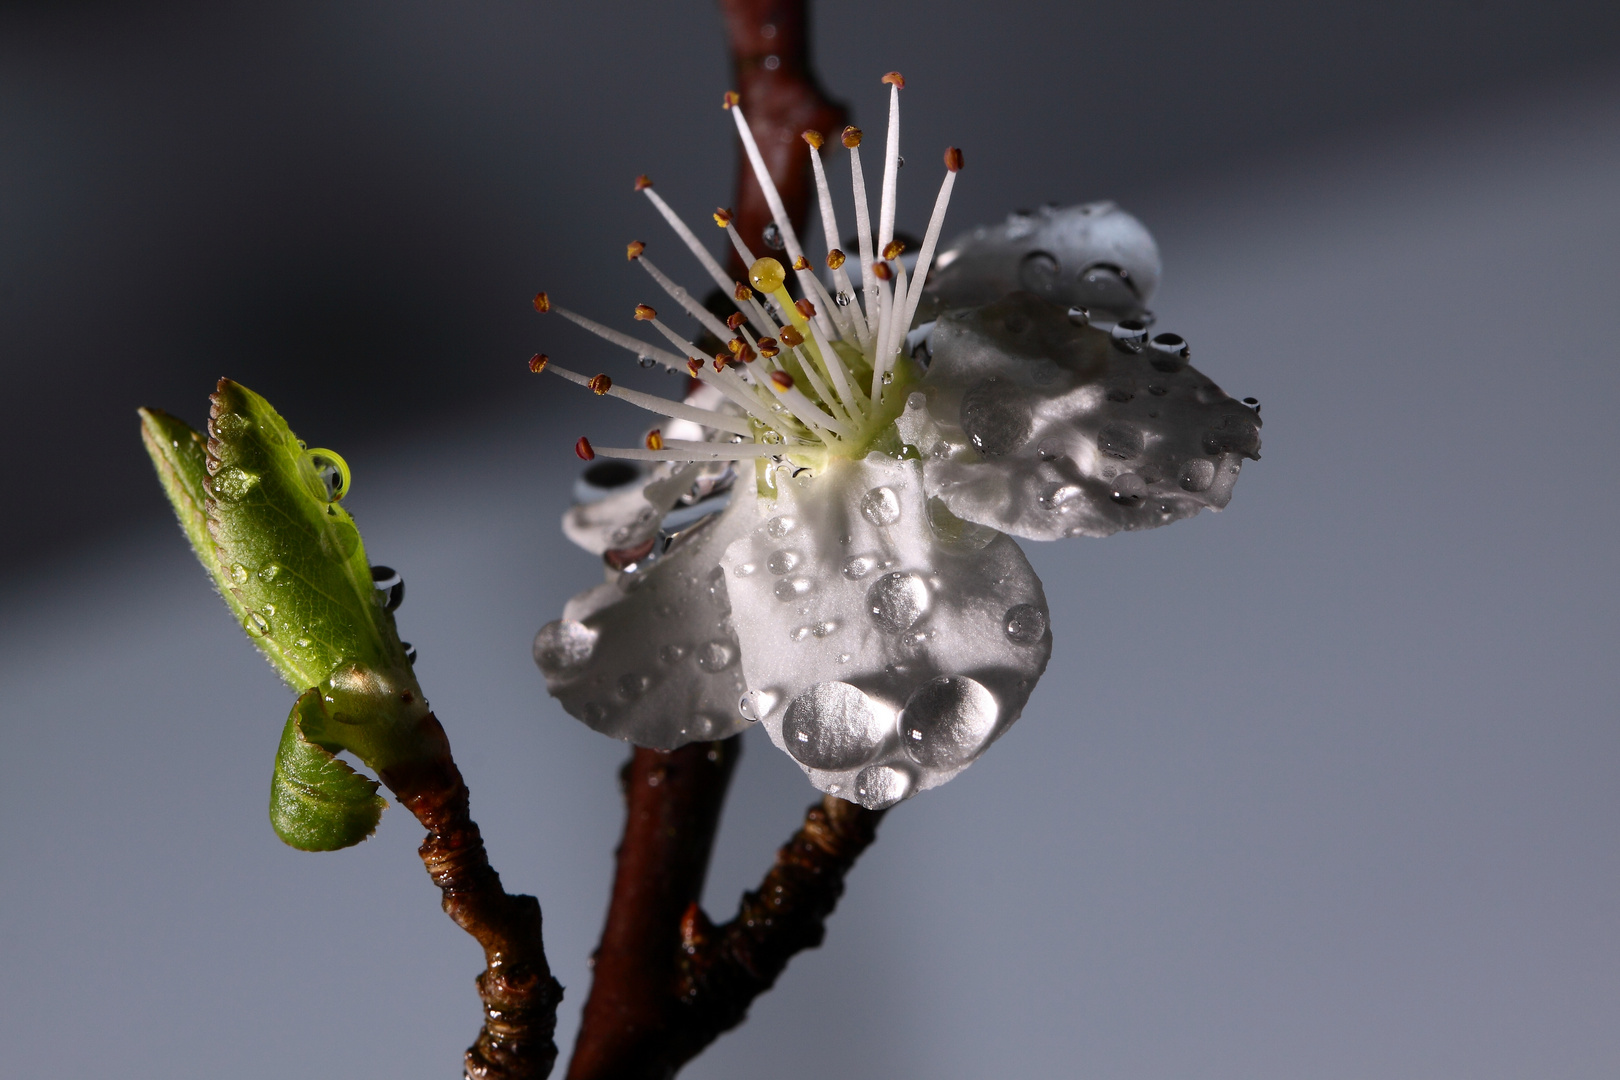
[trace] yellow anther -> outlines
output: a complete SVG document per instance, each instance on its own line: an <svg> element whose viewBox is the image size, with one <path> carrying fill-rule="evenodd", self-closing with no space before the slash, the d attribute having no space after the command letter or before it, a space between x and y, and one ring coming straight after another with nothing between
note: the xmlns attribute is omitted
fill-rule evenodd
<svg viewBox="0 0 1620 1080"><path fill-rule="evenodd" d="M802 132L801 137L811 148L819 150L824 145L825 137L821 132L812 129Z"/></svg>
<svg viewBox="0 0 1620 1080"><path fill-rule="evenodd" d="M740 94L735 91L728 91L724 94L723 101L723 109L728 110L735 106L740 104Z"/></svg>
<svg viewBox="0 0 1620 1080"><path fill-rule="evenodd" d="M841 140L845 147L851 149L857 148L861 143L863 135L862 131L858 128L853 126L847 126L842 133Z"/></svg>
<svg viewBox="0 0 1620 1080"><path fill-rule="evenodd" d="M612 381L610 377L605 374L597 374L590 379L587 384L590 389L599 396L606 395L612 386Z"/></svg>
<svg viewBox="0 0 1620 1080"><path fill-rule="evenodd" d="M662 450L664 445L660 429L653 429L646 435L645 444L647 449L655 451Z"/></svg>
<svg viewBox="0 0 1620 1080"><path fill-rule="evenodd" d="M535 310L540 313L547 313L550 309L550 302L547 292L541 291L536 294L532 302Z"/></svg>
<svg viewBox="0 0 1620 1080"><path fill-rule="evenodd" d="M807 258L801 254L792 266L795 271L809 270L810 266Z"/></svg>
<svg viewBox="0 0 1620 1080"><path fill-rule="evenodd" d="M906 81L900 72L892 71L883 76L881 80L882 84L891 84L903 90Z"/></svg>
<svg viewBox="0 0 1620 1080"><path fill-rule="evenodd" d="M529 370L533 373L539 374L544 371L549 362L549 358L546 354L537 353L532 356L528 362Z"/></svg>
<svg viewBox="0 0 1620 1080"><path fill-rule="evenodd" d="M633 261L639 257L644 251L646 246L644 242L640 241L635 241L627 244L626 254L627 260Z"/></svg>
<svg viewBox="0 0 1620 1080"><path fill-rule="evenodd" d="M649 321L657 319L657 311L649 306L644 304L639 304L635 306L634 314L634 318L639 321Z"/></svg>
<svg viewBox="0 0 1620 1080"><path fill-rule="evenodd" d="M844 263L846 259L845 253L841 249L833 248L828 253L826 260L826 264L829 269L835 270L841 267Z"/></svg>
<svg viewBox="0 0 1620 1080"><path fill-rule="evenodd" d="M893 240L882 249L882 257L886 260L891 260L897 258L905 249L905 244L899 240Z"/></svg>

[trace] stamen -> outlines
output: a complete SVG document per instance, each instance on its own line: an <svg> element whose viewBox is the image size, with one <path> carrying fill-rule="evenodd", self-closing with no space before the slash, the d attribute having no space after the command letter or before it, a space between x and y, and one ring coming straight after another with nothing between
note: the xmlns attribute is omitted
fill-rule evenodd
<svg viewBox="0 0 1620 1080"><path fill-rule="evenodd" d="M641 174L636 178L635 185L635 191L640 192L650 188L654 185L648 174Z"/></svg>
<svg viewBox="0 0 1620 1080"><path fill-rule="evenodd" d="M904 242L896 240L892 240L883 248L882 255L883 259L888 260L893 260L898 258L905 251L905 246Z"/></svg>
<svg viewBox="0 0 1620 1080"><path fill-rule="evenodd" d="M922 298L922 294L940 235L957 174L963 168L964 162L962 151L954 146L946 149L944 156L947 172L939 190L924 240L917 259L915 271L903 314L903 323L908 329Z"/></svg>
<svg viewBox="0 0 1620 1080"><path fill-rule="evenodd" d="M807 130L801 133L801 138L814 150L819 150L824 144L824 136L821 132L813 130Z"/></svg>
<svg viewBox="0 0 1620 1080"><path fill-rule="evenodd" d="M839 239L836 216L832 203L830 190L819 150L821 142L817 141L811 154L825 239L829 252L826 265L834 271L834 287L847 296L853 295L854 289L847 273L841 270L845 255L838 249ZM864 314L856 304L853 311L844 311L841 306L834 304L831 309L838 323L841 335L858 343L864 348L868 344L870 333ZM819 133L808 132L805 138L814 133L820 141Z"/></svg>
<svg viewBox="0 0 1620 1080"><path fill-rule="evenodd" d="M590 443L586 437L582 436L576 441L575 448L575 453L581 460L590 461L594 459L596 455Z"/></svg>
<svg viewBox="0 0 1620 1080"><path fill-rule="evenodd" d="M829 341L821 333L819 327L812 324L812 330L816 337L816 343L823 365L827 370L836 391L836 402L841 403L852 424L862 413L862 402L855 392L847 370L842 359ZM834 404L830 398L829 404Z"/></svg>
<svg viewBox="0 0 1620 1080"><path fill-rule="evenodd" d="M656 451L664 449L664 441L662 437L660 429L654 429L647 433L645 440L645 445L648 450Z"/></svg>
<svg viewBox="0 0 1620 1080"><path fill-rule="evenodd" d="M626 257L628 261L634 261L639 258L644 251L646 246L644 242L640 241L633 241L627 245Z"/></svg>
<svg viewBox="0 0 1620 1080"><path fill-rule="evenodd" d="M903 89L905 85L904 77L898 71L892 71L882 76L881 82L884 84L889 84L894 86L898 89Z"/></svg>
<svg viewBox="0 0 1620 1080"><path fill-rule="evenodd" d="M532 356L528 362L529 370L533 373L538 374L544 372L549 362L549 357L544 354L537 353Z"/></svg>
<svg viewBox="0 0 1620 1080"><path fill-rule="evenodd" d="M729 461L780 456L795 449L795 444L728 443L704 443L669 439L662 450L635 448L604 447L597 449L594 454L619 459L676 462L699 461Z"/></svg>
<svg viewBox="0 0 1620 1080"><path fill-rule="evenodd" d="M802 298L794 302L794 306L807 320L815 317L817 313L815 306L808 298Z"/></svg>
<svg viewBox="0 0 1620 1080"><path fill-rule="evenodd" d="M878 247L886 247L893 238L897 196L900 127L899 104L899 85L891 82L890 114L886 145L878 240Z"/></svg>
<svg viewBox="0 0 1620 1080"><path fill-rule="evenodd" d="M723 290L730 286L730 279L707 249L654 189L650 185L641 191L661 214L709 274L712 280Z"/></svg>
<svg viewBox="0 0 1620 1080"><path fill-rule="evenodd" d="M731 330L735 331L745 323L747 318L741 312L737 312L729 316L725 321L725 326Z"/></svg>
<svg viewBox="0 0 1620 1080"><path fill-rule="evenodd" d="M728 110L732 109L740 104L740 94L735 91L728 91L724 94L723 101L723 108Z"/></svg>
<svg viewBox="0 0 1620 1080"><path fill-rule="evenodd" d="M827 266L831 269L836 270L842 267L846 259L845 253L838 248L834 247L829 250L826 260Z"/></svg>
<svg viewBox="0 0 1620 1080"><path fill-rule="evenodd" d="M568 309L558 306L549 308L592 333L639 356L650 356L669 367L678 368L684 364L684 357L646 343L637 338L605 326ZM686 350L687 354L695 350Z"/></svg>
<svg viewBox="0 0 1620 1080"><path fill-rule="evenodd" d="M638 321L648 321L655 320L658 316L656 310L645 304L637 304L634 310L634 318Z"/></svg>
<svg viewBox="0 0 1620 1080"><path fill-rule="evenodd" d="M887 281L891 280L893 276L893 272L888 263L879 261L872 264L872 272L875 277L882 281Z"/></svg>
<svg viewBox="0 0 1620 1080"><path fill-rule="evenodd" d="M874 260L868 200L859 151L862 132L852 127L845 130L843 142L850 151L851 175L856 217L856 230L862 267L870 266ZM879 316L878 284L871 274L863 274L863 292L865 296L864 316L873 340L877 336Z"/></svg>
<svg viewBox="0 0 1620 1080"><path fill-rule="evenodd" d="M681 286L675 283L654 266L649 259L642 257L636 260L670 296L690 315L704 325L705 329L719 337L724 335L724 326L716 316L701 305Z"/></svg>
<svg viewBox="0 0 1620 1080"><path fill-rule="evenodd" d="M794 387L794 381L791 375L785 371L781 370L777 370L772 372L769 377L771 382L780 390L786 392Z"/></svg>
<svg viewBox="0 0 1620 1080"><path fill-rule="evenodd" d="M588 379L587 387L599 396L605 396L612 388L611 378L605 374L598 374Z"/></svg>
<svg viewBox="0 0 1620 1080"><path fill-rule="evenodd" d="M532 302L535 310L540 313L547 313L550 309L550 302L547 292L541 291L536 294Z"/></svg>
<svg viewBox="0 0 1620 1080"><path fill-rule="evenodd" d="M796 271L805 271L810 269L810 265L808 259L801 254L794 263L792 268Z"/></svg>
<svg viewBox="0 0 1620 1080"><path fill-rule="evenodd" d="M727 228L735 218L732 209L722 207L716 209L712 215L716 225L721 228Z"/></svg>
<svg viewBox="0 0 1620 1080"><path fill-rule="evenodd" d="M751 436L753 429L746 420L740 417L694 406L638 391L613 386L607 376L599 375L591 378L551 363L546 369L570 382L618 399L665 417L684 420L742 436ZM607 383L602 389L598 389L598 379Z"/></svg>

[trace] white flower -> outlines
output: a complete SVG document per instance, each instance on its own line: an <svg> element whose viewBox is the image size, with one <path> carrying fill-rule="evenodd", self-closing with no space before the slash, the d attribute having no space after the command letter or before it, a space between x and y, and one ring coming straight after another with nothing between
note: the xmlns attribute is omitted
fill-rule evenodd
<svg viewBox="0 0 1620 1080"><path fill-rule="evenodd" d="M714 215L750 271L750 287L732 280L644 177L636 183L738 309L723 322L650 262L638 241L627 252L670 298L727 348L712 359L644 304L635 309L676 351L618 332L536 296L536 309L557 312L648 362L691 374L693 389L681 403L613 386L605 374L587 378L537 355L530 365L668 417L638 448L577 448L592 464L563 523L569 537L606 560L608 581L578 596L535 639L535 656L555 697L594 729L657 749L727 736L759 721L820 789L876 808L954 777L1016 720L1051 653L1050 619L1040 581L1008 533L1042 540L1152 526L1226 504L1241 456L1258 451L1258 417L1187 366L1185 342L1171 334L1147 340L1145 302L1158 275L1157 251L1139 223L1106 204L1015 217L998 230L980 230L941 253L935 282L928 279L962 154L954 149L914 264L893 237L899 157L899 76L890 74L890 117L876 236L869 217L858 130L846 129L861 270L859 290L845 267L818 133L809 132L827 254L827 281L812 271L733 94L725 102L773 213L800 296L790 294L782 262L750 252L722 210ZM1090 298L1098 323L1075 302Z"/></svg>

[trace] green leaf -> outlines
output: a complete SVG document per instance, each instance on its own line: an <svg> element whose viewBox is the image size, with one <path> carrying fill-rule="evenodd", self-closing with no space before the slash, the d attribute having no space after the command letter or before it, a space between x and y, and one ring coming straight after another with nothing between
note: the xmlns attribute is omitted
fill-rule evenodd
<svg viewBox="0 0 1620 1080"><path fill-rule="evenodd" d="M185 533L200 561L217 577L218 571L212 539L208 535L205 509L206 453L204 437L182 421L160 410L142 408L137 411L142 421L142 438L166 493Z"/></svg>
<svg viewBox="0 0 1620 1080"><path fill-rule="evenodd" d="M289 845L303 851L332 851L358 844L374 832L386 803L377 793L378 783L360 775L333 754L340 744L330 738L330 721L320 689L310 689L297 699L284 728L274 767L269 811L271 822L278 836Z"/></svg>

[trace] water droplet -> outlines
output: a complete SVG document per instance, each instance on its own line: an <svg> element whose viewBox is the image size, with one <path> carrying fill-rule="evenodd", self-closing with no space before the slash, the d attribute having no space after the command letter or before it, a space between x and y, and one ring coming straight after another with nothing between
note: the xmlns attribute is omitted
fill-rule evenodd
<svg viewBox="0 0 1620 1080"><path fill-rule="evenodd" d="M734 570L735 577L744 578L749 576L756 572L757 568L756 564L750 562L739 564Z"/></svg>
<svg viewBox="0 0 1620 1080"><path fill-rule="evenodd" d="M853 768L872 758L883 742L887 727L864 693L849 683L830 681L815 685L794 699L785 712L782 727L782 739L789 753L802 764L814 768L835 770Z"/></svg>
<svg viewBox="0 0 1620 1080"><path fill-rule="evenodd" d="M1076 485L1058 484L1050 487L1042 492L1038 499L1045 508L1054 512L1061 512L1083 495L1082 489Z"/></svg>
<svg viewBox="0 0 1620 1080"><path fill-rule="evenodd" d="M826 620L816 624L812 629L813 635L818 639L826 637L837 630L839 624L833 620Z"/></svg>
<svg viewBox="0 0 1620 1080"><path fill-rule="evenodd" d="M1081 307L1089 309L1102 309L1115 312L1131 311L1139 305L1140 299L1123 271L1117 265L1098 263L1087 267L1077 275L1075 296Z"/></svg>
<svg viewBox="0 0 1620 1080"><path fill-rule="evenodd" d="M777 550L770 555L767 561L767 567L771 574L778 576L786 574L796 567L800 561L800 557L797 552L786 550Z"/></svg>
<svg viewBox="0 0 1620 1080"><path fill-rule="evenodd" d="M233 439L245 432L252 425L246 416L235 413L224 413L212 419L212 430L218 439Z"/></svg>
<svg viewBox="0 0 1620 1080"><path fill-rule="evenodd" d="M809 578L803 577L783 578L777 581L773 591L777 599L785 603L793 601L812 592L813 584Z"/></svg>
<svg viewBox="0 0 1620 1080"><path fill-rule="evenodd" d="M1019 645L1032 645L1041 641L1047 632L1048 622L1045 612L1040 608L1031 604L1019 604L1008 609L1004 616L1004 630L1009 640Z"/></svg>
<svg viewBox="0 0 1620 1080"><path fill-rule="evenodd" d="M1150 395L1157 397L1163 397L1168 391L1168 387L1162 384L1156 383L1150 383L1147 388ZM1156 416L1156 413L1150 413L1149 416Z"/></svg>
<svg viewBox="0 0 1620 1080"><path fill-rule="evenodd" d="M1029 405L1017 388L992 376L981 381L963 396L960 413L960 424L977 450L987 456L1001 456L1017 450L1028 438L1032 423L1032 412Z"/></svg>
<svg viewBox="0 0 1620 1080"><path fill-rule="evenodd" d="M1215 475L1215 465L1206 459L1196 458L1184 462L1180 470L1179 483L1183 489L1192 492L1203 492L1211 486Z"/></svg>
<svg viewBox="0 0 1620 1080"><path fill-rule="evenodd" d="M1097 444L1100 451L1108 456L1120 459L1130 459L1142 455L1145 445L1143 436L1136 428L1123 424L1111 424L1101 430L1097 437Z"/></svg>
<svg viewBox="0 0 1620 1080"><path fill-rule="evenodd" d="M1141 353L1146 342L1148 329L1142 319L1121 319L1115 326L1112 332L1112 338L1116 347L1122 351L1133 353Z"/></svg>
<svg viewBox="0 0 1620 1080"><path fill-rule="evenodd" d="M271 582L279 575L281 568L278 564L270 563L261 568L257 575L259 579L267 583Z"/></svg>
<svg viewBox="0 0 1620 1080"><path fill-rule="evenodd" d="M953 768L967 763L984 744L994 730L999 714L997 702L988 689L975 680L961 676L941 676L926 683L915 691L907 702L901 721L902 744L908 756L923 766L933 768Z"/></svg>
<svg viewBox="0 0 1620 1080"><path fill-rule="evenodd" d="M868 609L873 621L886 630L897 633L910 629L928 610L930 602L928 586L922 577L915 573L897 571L886 574L875 582L867 594Z"/></svg>
<svg viewBox="0 0 1620 1080"><path fill-rule="evenodd" d="M627 702L636 700L644 694L651 684L651 679L647 676L637 672L628 672L620 676L617 682L617 691L620 698Z"/></svg>
<svg viewBox="0 0 1620 1080"><path fill-rule="evenodd" d="M598 636L597 631L576 620L559 619L545 625L536 635L533 645L533 656L540 669L549 677L558 677L574 673L589 661L596 645Z"/></svg>
<svg viewBox="0 0 1620 1080"><path fill-rule="evenodd" d="M1113 481L1110 494L1113 501L1123 506L1136 506L1146 494L1147 486L1143 478L1134 473L1124 472Z"/></svg>
<svg viewBox="0 0 1620 1080"><path fill-rule="evenodd" d="M276 615L276 605L267 603L262 606L262 610L265 616L272 617Z"/></svg>
<svg viewBox="0 0 1620 1080"><path fill-rule="evenodd" d="M1190 348L1184 338L1175 333L1162 333L1152 338L1150 355L1152 365L1155 369L1166 372L1176 372L1185 366L1190 356Z"/></svg>
<svg viewBox="0 0 1620 1080"><path fill-rule="evenodd" d="M212 491L215 497L229 501L236 501L245 497L259 482L259 477L233 465L221 468L212 478L211 483Z"/></svg>
<svg viewBox="0 0 1620 1080"><path fill-rule="evenodd" d="M967 521L956 516L941 498L934 496L929 499L927 509L930 528L937 539L956 548L971 551L982 550L1000 534L994 528Z"/></svg>
<svg viewBox="0 0 1620 1080"><path fill-rule="evenodd" d="M657 362L654 357L647 355L639 355L637 358L637 365L643 369L651 369Z"/></svg>
<svg viewBox="0 0 1620 1080"><path fill-rule="evenodd" d="M907 796L911 787L910 777L901 770L885 765L874 765L862 770L856 779L855 790L858 801L869 809L882 809L893 805Z"/></svg>
<svg viewBox="0 0 1620 1080"><path fill-rule="evenodd" d="M1058 287L1061 270L1059 262L1055 256L1045 251L1034 251L1025 255L1021 261L1018 270L1019 281L1022 287L1047 299L1053 299L1052 295Z"/></svg>
<svg viewBox="0 0 1620 1080"><path fill-rule="evenodd" d="M686 652L685 648L677 644L665 644L659 648L659 658L661 662L671 665L677 663L684 657Z"/></svg>
<svg viewBox="0 0 1620 1080"><path fill-rule="evenodd" d="M796 526L796 519L788 515L783 515L771 518L766 527L767 534L774 539L781 539L787 536Z"/></svg>
<svg viewBox="0 0 1620 1080"><path fill-rule="evenodd" d="M857 556L849 559L844 564L842 572L848 578L855 580L863 578L875 568L876 560L869 556Z"/></svg>
<svg viewBox="0 0 1620 1080"><path fill-rule="evenodd" d="M300 648L309 648L312 644L311 639L304 637L300 637L295 640L294 644Z"/></svg>
<svg viewBox="0 0 1620 1080"><path fill-rule="evenodd" d="M852 301L852 296L847 292L839 291L834 298L837 305L841 307L848 307Z"/></svg>
<svg viewBox="0 0 1620 1080"><path fill-rule="evenodd" d="M249 578L249 573L246 567L239 563L233 563L230 568L230 575L231 579L235 584L240 585L246 584Z"/></svg>
<svg viewBox="0 0 1620 1080"><path fill-rule="evenodd" d="M329 504L341 501L349 491L351 476L346 460L333 451L322 448L305 451L305 459L313 471L317 484L317 495Z"/></svg>
<svg viewBox="0 0 1620 1080"><path fill-rule="evenodd" d="M748 722L757 722L763 719L775 705L777 699L775 695L767 691L759 690L750 690L741 696L738 706L738 712Z"/></svg>
<svg viewBox="0 0 1620 1080"><path fill-rule="evenodd" d="M790 640L797 642L801 642L808 639L811 633L812 628L806 624L793 628L789 633Z"/></svg>
<svg viewBox="0 0 1620 1080"><path fill-rule="evenodd" d="M891 385L894 380L894 373L891 371L885 371L880 378L881 385Z"/></svg>
<svg viewBox="0 0 1620 1080"><path fill-rule="evenodd" d="M1132 391L1121 387L1116 387L1109 390L1106 395L1106 399L1110 402L1117 403L1126 403L1133 399L1135 395Z"/></svg>
<svg viewBox="0 0 1620 1080"><path fill-rule="evenodd" d="M603 723L607 716L606 709L600 704L596 702L586 702L581 710L581 717L588 725L597 726Z"/></svg>
<svg viewBox="0 0 1620 1080"><path fill-rule="evenodd" d="M401 575L392 568L382 565L372 565L371 570L372 581L378 595L378 600L386 611L396 611L402 603L405 592L405 584Z"/></svg>
<svg viewBox="0 0 1620 1080"><path fill-rule="evenodd" d="M861 512L863 517L873 525L881 527L891 525L900 519L901 513L901 505L898 497L892 489L886 486L870 489L861 500Z"/></svg>
<svg viewBox="0 0 1620 1080"><path fill-rule="evenodd" d="M418 656L417 649L409 642L402 641L401 645L408 663L414 665Z"/></svg>
<svg viewBox="0 0 1620 1080"><path fill-rule="evenodd" d="M1062 447L1058 444L1044 441L1037 446L1036 454L1041 461L1053 461L1062 456Z"/></svg>
<svg viewBox="0 0 1620 1080"><path fill-rule="evenodd" d="M762 239L766 247L772 250L779 251L785 251L785 242L782 231L776 222L772 221L765 226L762 235Z"/></svg>
<svg viewBox="0 0 1620 1080"><path fill-rule="evenodd" d="M1073 325L1084 327L1090 325L1090 313L1088 309L1078 306L1071 306L1068 310L1067 314L1070 321Z"/></svg>
<svg viewBox="0 0 1620 1080"><path fill-rule="evenodd" d="M271 627L269 621L262 613L255 611L250 611L244 619L244 628L251 634L255 636L263 636L269 633Z"/></svg>
<svg viewBox="0 0 1620 1080"><path fill-rule="evenodd" d="M730 667L736 659L736 649L726 641L712 640L698 648L696 655L696 662L701 669L711 674L720 672Z"/></svg>

